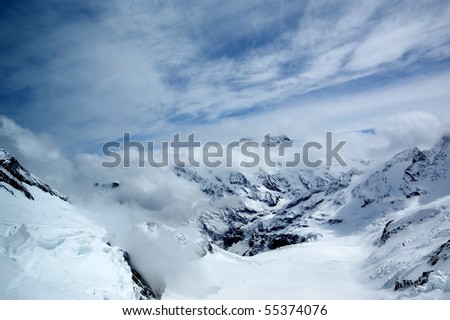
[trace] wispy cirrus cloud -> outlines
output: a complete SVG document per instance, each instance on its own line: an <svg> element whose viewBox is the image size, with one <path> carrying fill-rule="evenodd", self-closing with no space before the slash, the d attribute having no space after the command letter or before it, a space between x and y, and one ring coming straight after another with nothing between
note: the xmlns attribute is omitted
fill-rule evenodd
<svg viewBox="0 0 450 320"><path fill-rule="evenodd" d="M389 1L285 1L281 2L237 1L218 2L199 1L194 4L179 1L153 2L143 1L106 3L86 1L69 2L63 6L52 0L29 4L3 4L0 38L2 53L0 71L3 81L0 91L2 113L36 132L49 132L66 148L91 151L104 141L118 138L125 130L140 136L162 137L184 129L201 131L225 123L235 123L238 129L250 117L268 117L268 131L282 130L284 126L270 121L274 110L293 111L292 104L344 92L351 96L356 90L397 83L420 73L430 77L449 70L450 46L450 5L445 1L401 1L394 4ZM323 103L320 108L308 110L308 117L315 118L333 109Z"/></svg>

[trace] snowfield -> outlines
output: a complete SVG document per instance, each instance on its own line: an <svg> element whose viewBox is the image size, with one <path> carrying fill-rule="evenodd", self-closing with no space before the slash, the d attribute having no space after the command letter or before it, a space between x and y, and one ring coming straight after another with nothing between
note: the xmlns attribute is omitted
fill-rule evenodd
<svg viewBox="0 0 450 320"><path fill-rule="evenodd" d="M248 257L239 256L215 247L214 254L207 255L198 262L205 272L209 286L193 288L194 294L190 296L181 296L172 290L170 281L163 298L168 299L302 299L380 299L389 297L388 292L380 292L370 285L362 273L363 262L367 256L367 250L359 244L359 237L338 237L331 233L325 235L321 241L290 246Z"/></svg>
<svg viewBox="0 0 450 320"><path fill-rule="evenodd" d="M163 299L396 299L400 298L417 299L450 299L449 262L442 260L432 265L426 262L432 258L431 252L450 239L450 195L425 206L419 206L413 202L410 207L400 212L393 212L389 217L397 217L401 224L408 224L408 230L392 236L388 243L380 246L381 232L385 219L371 225L364 231L349 235L343 235L329 228L319 230L323 236L319 241L288 246L249 257L236 255L214 246L214 254L209 254L196 262L207 276L203 283L192 289L192 295L179 295L169 280ZM424 270L433 271L426 283L403 290L393 291L396 279L418 279ZM412 224L425 221L429 220L418 228Z"/></svg>
<svg viewBox="0 0 450 320"><path fill-rule="evenodd" d="M40 190L35 187L29 187L35 199L31 201L17 191L13 196L4 189L0 191L1 214L0 221L0 288L0 297L6 299L133 299L139 296L131 279L131 271L120 250L109 246L106 242L106 232L85 219L74 206Z"/></svg>

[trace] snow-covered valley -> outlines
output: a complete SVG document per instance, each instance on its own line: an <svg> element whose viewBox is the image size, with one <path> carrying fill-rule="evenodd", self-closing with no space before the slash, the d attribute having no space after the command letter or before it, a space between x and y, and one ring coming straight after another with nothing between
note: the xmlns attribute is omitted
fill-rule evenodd
<svg viewBox="0 0 450 320"><path fill-rule="evenodd" d="M359 237L339 237L331 233L324 233L321 241L313 242L285 247L272 251L266 252L250 257L242 257L217 248L214 254L206 256L198 262L207 275L209 287L201 287L194 289L195 293L191 296L181 296L168 284L164 298L169 299L184 299L188 298L207 299L377 299L390 297L388 292L380 292L368 284L361 269L367 254L367 248L361 245Z"/></svg>
<svg viewBox="0 0 450 320"><path fill-rule="evenodd" d="M151 215L138 216L128 225L122 225L122 233L95 218L96 206L74 202L33 176L3 149L0 154L0 272L1 298L12 299L50 298L55 299L128 299L151 298L174 299L395 299L399 298L450 299L450 244L450 138L444 137L430 150L411 149L400 153L387 162L375 164L365 161L355 161L347 170L307 169L208 170L176 167L169 174L201 192L201 198L192 200L197 215L178 225ZM95 197L104 197L110 206L133 211L137 207L129 206L120 190L127 187L126 183L94 183L90 192ZM129 236L134 242L125 241Z"/></svg>

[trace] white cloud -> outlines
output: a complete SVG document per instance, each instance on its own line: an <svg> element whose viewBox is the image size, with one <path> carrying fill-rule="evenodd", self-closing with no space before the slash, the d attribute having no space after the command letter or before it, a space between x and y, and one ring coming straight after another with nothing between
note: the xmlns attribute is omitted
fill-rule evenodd
<svg viewBox="0 0 450 320"><path fill-rule="evenodd" d="M406 146L413 147L417 146L421 148L429 147L438 141L446 131L448 124L444 122L436 115L421 111L417 111L415 112L410 112L397 114L389 117L380 127L380 134L385 135L389 142L391 148L405 148Z"/></svg>
<svg viewBox="0 0 450 320"><path fill-rule="evenodd" d="M52 144L50 136L46 134L36 135L29 130L19 126L12 120L4 116L0 116L0 137L7 137L16 149L17 148L19 152L32 159L41 159L46 160L57 159L61 157L61 155L58 149L52 146ZM4 140L5 145L9 143L5 141Z"/></svg>
<svg viewBox="0 0 450 320"><path fill-rule="evenodd" d="M313 62L310 68L305 72L302 75L304 78L315 81L319 80L322 81L328 77L336 74L336 72L340 71L343 66L348 55L353 52L355 45L354 43L350 43L330 50L319 55Z"/></svg>
<svg viewBox="0 0 450 320"><path fill-rule="evenodd" d="M0 146L4 147L28 169L53 187L67 194L72 202L83 215L108 232L108 239L113 245L118 246L129 252L134 265L147 280L153 284L165 277L179 281L182 290L187 290L204 276L201 270L191 269L190 262L199 250L198 243L201 239L196 223L198 211L194 204L203 198L203 194L187 180L177 177L170 168L159 169L149 168L125 168L107 169L100 166L102 160L100 156L89 154L76 154L71 161L63 158L51 139L42 139L42 135L37 135L29 130L22 128L11 120L2 116L0 120ZM175 226L186 234L192 244L188 247L179 242L168 226ZM119 181L120 187L113 189L101 186ZM146 223L154 224L154 228L146 229ZM101 187L93 186L97 182Z"/></svg>
<svg viewBox="0 0 450 320"><path fill-rule="evenodd" d="M54 183L58 186L62 185L70 179L71 175L71 164L61 153L59 149L55 144L55 140L49 134L45 133L37 135L29 130L21 127L12 120L4 116L0 116L0 146L4 148L18 158L20 162L32 172L50 183Z"/></svg>
<svg viewBox="0 0 450 320"><path fill-rule="evenodd" d="M291 3L259 5L253 2L229 2L217 4L202 2L195 6L173 2L162 4L135 1L132 5L118 2L102 8L94 19L60 19L65 9L43 8L38 19L30 19L23 22L23 33L33 38L17 43L3 35L2 41L13 41L17 47L16 54L7 56L4 63L14 70L6 79L5 92L21 92L30 88L32 97L21 107L23 116L14 120L36 130L47 127L66 151L74 149L83 151L108 140L120 137L123 131L130 131L136 135L164 137L191 126L202 132L222 124L216 120L225 114L240 113L247 108L256 107L266 112L273 109L281 110L306 93L353 81L368 76L415 65L421 59L444 59L450 57L448 46L449 4L437 1L426 4L403 2L394 5L386 1L344 1L337 3L311 1L304 3ZM324 114L336 113L337 106L320 105L321 110L311 109L309 115L302 115L320 127L328 119L314 120ZM243 132L241 119L223 121L236 124L232 131ZM267 120L268 131L276 131L280 125ZM181 115L201 121L171 121ZM13 33L15 26L4 23L6 31ZM42 31L42 25L46 26L45 32L36 37L32 30ZM251 125L243 135L251 135ZM82 8L91 8L87 3L81 3ZM297 113L305 114L304 108Z"/></svg>

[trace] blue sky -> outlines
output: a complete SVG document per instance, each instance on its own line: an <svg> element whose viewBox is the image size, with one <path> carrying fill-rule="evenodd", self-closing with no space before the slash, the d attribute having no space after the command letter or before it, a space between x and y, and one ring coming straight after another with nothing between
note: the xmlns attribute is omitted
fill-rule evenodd
<svg viewBox="0 0 450 320"><path fill-rule="evenodd" d="M63 151L96 152L105 141L118 139L125 131L143 139L167 139L177 132L196 132L203 139L231 140L244 136L263 136L265 132L284 133L296 137L327 130L348 131L383 126L386 118L413 112L435 116L439 128L450 122L448 110L450 74L450 3L446 1L63 1L4 1L0 3L0 113L20 127L28 129L36 135L44 135ZM3 124L2 139L14 139ZM393 123L400 128L407 125Z"/></svg>

